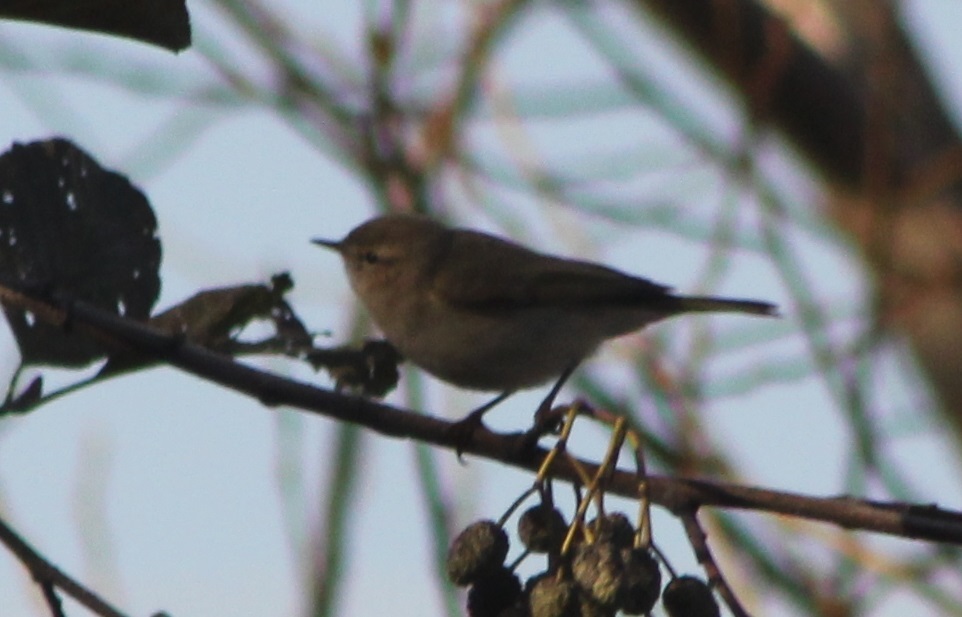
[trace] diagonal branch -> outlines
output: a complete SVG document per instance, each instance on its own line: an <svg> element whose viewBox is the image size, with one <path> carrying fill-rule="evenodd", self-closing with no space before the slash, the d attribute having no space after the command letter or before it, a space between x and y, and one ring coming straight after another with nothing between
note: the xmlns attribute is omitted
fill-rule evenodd
<svg viewBox="0 0 962 617"><path fill-rule="evenodd" d="M56 567L42 556L0 518L0 542L10 550L30 572L35 581L41 586L44 596L54 615L62 615L62 609L53 587L58 587L82 605L101 617L125 617L125 615L108 604L94 593Z"/></svg>
<svg viewBox="0 0 962 617"><path fill-rule="evenodd" d="M254 368L176 337L158 331L136 321L120 317L89 304L8 284L0 286L0 302L32 311L37 317L95 336L114 350L134 350L154 357L191 374L258 399L267 406L286 405L341 421L353 423L391 437L411 439L494 460L536 473L548 451L541 447L519 448L525 435L493 433L481 424L466 440L461 432L452 430L453 422L357 397L341 394ZM844 528L945 543L962 544L962 512L941 509L937 506L863 500L847 496L815 497L720 482L663 476L648 476L648 494L651 501L680 516L704 506L757 511L780 514L833 524ZM580 482L579 469L595 475L599 465L585 460L558 459L551 469L551 477L576 483ZM638 481L635 471L620 469L612 472L607 491L631 498L638 498Z"/></svg>

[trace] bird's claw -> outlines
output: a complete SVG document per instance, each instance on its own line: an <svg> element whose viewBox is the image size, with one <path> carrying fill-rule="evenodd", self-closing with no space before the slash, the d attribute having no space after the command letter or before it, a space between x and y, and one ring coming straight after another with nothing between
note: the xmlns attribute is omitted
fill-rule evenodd
<svg viewBox="0 0 962 617"><path fill-rule="evenodd" d="M483 421L483 416L486 409L480 409L472 412L460 420L450 425L446 430L448 436L454 444L457 458L460 463L464 463L463 455L464 451L472 442L477 431L486 428Z"/></svg>

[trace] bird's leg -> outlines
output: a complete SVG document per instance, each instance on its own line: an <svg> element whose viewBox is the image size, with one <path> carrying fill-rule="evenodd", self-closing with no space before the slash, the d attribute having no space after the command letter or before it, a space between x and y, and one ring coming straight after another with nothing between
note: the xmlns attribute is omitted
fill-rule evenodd
<svg viewBox="0 0 962 617"><path fill-rule="evenodd" d="M482 405L471 412L463 419L457 423L470 423L474 425L481 425L484 414L513 394L514 394L514 390L507 390L498 395L488 402Z"/></svg>
<svg viewBox="0 0 962 617"><path fill-rule="evenodd" d="M565 383L577 367L580 362L574 362L567 367L555 383L535 413L533 426L525 434L525 441L531 445L535 444L540 437L550 432L556 431L563 416L559 414L553 413L552 407L557 396Z"/></svg>

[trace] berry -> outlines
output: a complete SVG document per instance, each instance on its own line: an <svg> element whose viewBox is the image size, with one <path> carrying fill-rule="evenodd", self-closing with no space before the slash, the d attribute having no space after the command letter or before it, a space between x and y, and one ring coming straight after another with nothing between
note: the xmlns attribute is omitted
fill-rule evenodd
<svg viewBox="0 0 962 617"><path fill-rule="evenodd" d="M579 617L577 598L577 590L573 582L566 578L560 578L554 573L544 573L530 579L526 586L531 617Z"/></svg>
<svg viewBox="0 0 962 617"><path fill-rule="evenodd" d="M614 544L607 542L596 542L591 544L584 544L576 547L572 563L572 572L574 580L580 589L588 596L604 607L617 607L621 597L622 579L624 572L624 563L619 550Z"/></svg>
<svg viewBox="0 0 962 617"><path fill-rule="evenodd" d="M597 542L612 542L619 548L629 548L634 545L635 531L627 516L620 512L612 512L591 521L587 524L588 531L594 535Z"/></svg>
<svg viewBox="0 0 962 617"><path fill-rule="evenodd" d="M670 617L720 617L720 612L711 590L705 582L693 576L683 576L671 580L663 592L662 601L666 611Z"/></svg>
<svg viewBox="0 0 962 617"><path fill-rule="evenodd" d="M623 586L620 607L626 615L639 615L649 613L659 598L661 587L661 576L658 563L655 559L647 550L639 548L622 549L622 557L625 563L624 576L622 582Z"/></svg>
<svg viewBox="0 0 962 617"><path fill-rule="evenodd" d="M603 606L587 595L581 592L578 597L579 617L615 617L617 612L616 608Z"/></svg>
<svg viewBox="0 0 962 617"><path fill-rule="evenodd" d="M531 551L537 553L544 553L558 550L563 542L567 527L564 517L558 509L543 503L532 507L525 511L518 520L518 535L524 545Z"/></svg>
<svg viewBox="0 0 962 617"><path fill-rule="evenodd" d="M500 612L497 617L531 617L527 607L524 603L522 598L522 600L508 607Z"/></svg>
<svg viewBox="0 0 962 617"><path fill-rule="evenodd" d="M504 567L499 567L482 575L476 579L469 590L467 600L467 612L470 617L497 617L513 609L522 596L522 589L520 581L513 572Z"/></svg>
<svg viewBox="0 0 962 617"><path fill-rule="evenodd" d="M503 564L508 551L509 540L503 529L491 520L482 520L471 524L462 531L452 543L447 554L446 569L449 580L456 585L463 586L473 582L483 575L496 571Z"/></svg>

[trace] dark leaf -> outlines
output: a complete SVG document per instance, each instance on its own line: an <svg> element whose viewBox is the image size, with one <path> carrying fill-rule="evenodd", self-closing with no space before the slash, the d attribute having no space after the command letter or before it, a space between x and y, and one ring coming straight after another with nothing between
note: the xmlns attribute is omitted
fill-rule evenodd
<svg viewBox="0 0 962 617"><path fill-rule="evenodd" d="M191 36L189 17L184 0L4 0L0 5L0 18L31 21L70 28L88 30L130 38L157 45L173 51L180 51L190 46Z"/></svg>
<svg viewBox="0 0 962 617"><path fill-rule="evenodd" d="M90 156L63 138L23 145L16 144L0 157L0 276L32 285L42 285L72 298L87 301L112 313L145 321L159 293L160 242L156 235L156 220L146 197L122 175L102 168ZM103 355L103 348L92 338L49 325L20 309L5 306L5 312L18 344L24 364L83 366Z"/></svg>

